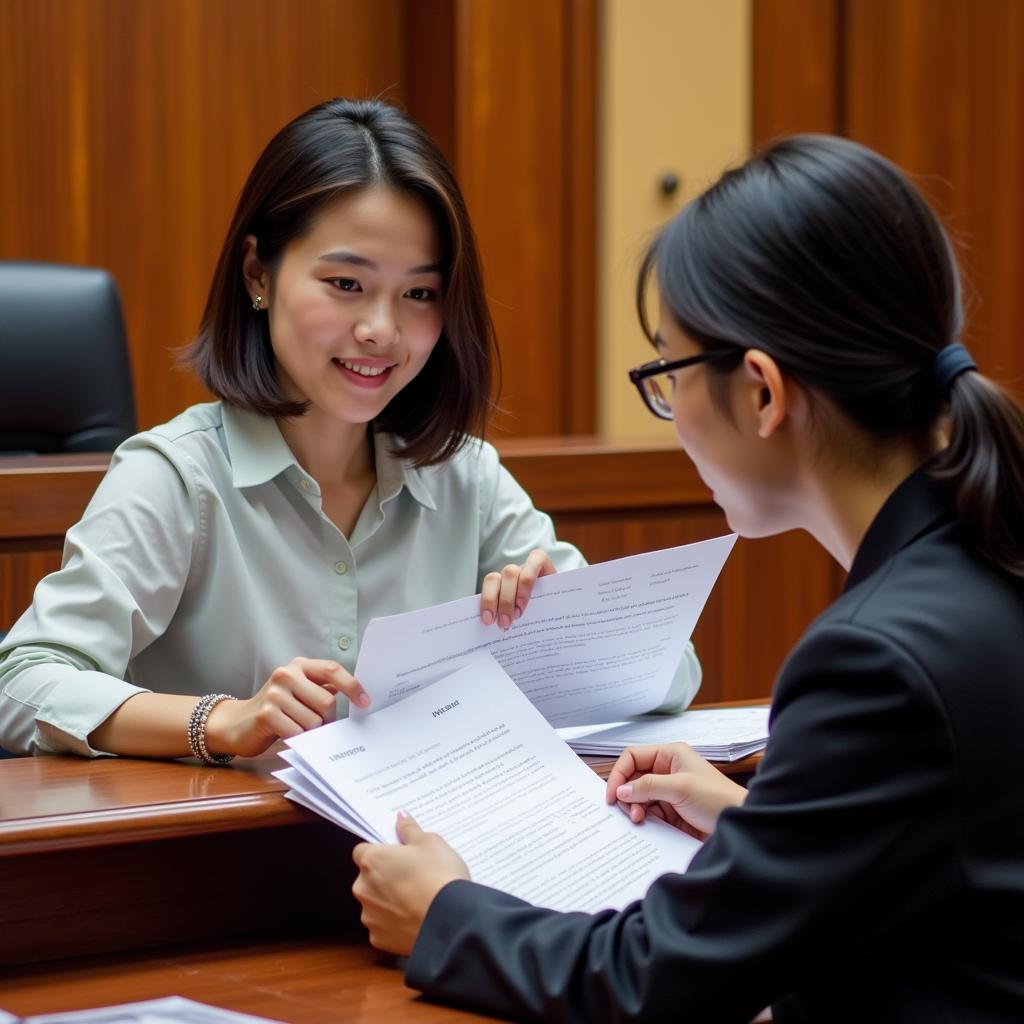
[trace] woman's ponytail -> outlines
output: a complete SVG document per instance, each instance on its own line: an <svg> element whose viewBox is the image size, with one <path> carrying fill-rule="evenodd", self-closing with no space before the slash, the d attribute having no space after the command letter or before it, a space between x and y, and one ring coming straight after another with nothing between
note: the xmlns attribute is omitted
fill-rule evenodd
<svg viewBox="0 0 1024 1024"><path fill-rule="evenodd" d="M1024 579L1024 411L1006 390L978 373L967 372L959 375L950 385L949 396L950 437L948 445L937 458L932 475L948 485L954 498L957 518L971 542L984 556L1005 573Z"/></svg>

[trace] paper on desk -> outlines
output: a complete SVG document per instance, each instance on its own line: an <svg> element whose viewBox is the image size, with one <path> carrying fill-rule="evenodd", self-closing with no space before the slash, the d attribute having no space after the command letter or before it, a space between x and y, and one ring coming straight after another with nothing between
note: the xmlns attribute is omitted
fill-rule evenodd
<svg viewBox="0 0 1024 1024"><path fill-rule="evenodd" d="M575 756L491 656L481 652L455 673L372 715L330 723L286 741L295 755L294 769L316 777L297 800L319 803L313 808L348 829L353 818L363 821L376 841L396 842L395 815L404 808L427 830L438 832L462 855L475 880L551 909L593 912L605 908L620 908L643 895L653 880L667 871L684 871L700 843L654 818L639 827L604 800L605 784Z"/></svg>
<svg viewBox="0 0 1024 1024"><path fill-rule="evenodd" d="M590 726L558 729L558 734L579 754L604 754L618 756L626 747L649 744L663 744L680 741L688 743L702 756L710 760L725 761L738 760L762 749L767 745L770 708L766 705L742 707L691 709L678 714L610 724L596 729Z"/></svg>
<svg viewBox="0 0 1024 1024"><path fill-rule="evenodd" d="M281 1024L269 1019L236 1012L205 1004L181 997L175 996L141 1002L83 1010L29 1017L21 1020L19 1024ZM4 1018L0 1015L0 1024Z"/></svg>
<svg viewBox="0 0 1024 1024"><path fill-rule="evenodd" d="M372 697L374 713L448 674L481 650L489 651L544 716L554 725L601 724L649 712L664 702L688 640L736 538L727 536L594 565L538 579L525 613L506 632L480 622L478 595L413 612L371 620L363 636L355 675ZM349 714L356 718L369 714L353 705Z"/></svg>

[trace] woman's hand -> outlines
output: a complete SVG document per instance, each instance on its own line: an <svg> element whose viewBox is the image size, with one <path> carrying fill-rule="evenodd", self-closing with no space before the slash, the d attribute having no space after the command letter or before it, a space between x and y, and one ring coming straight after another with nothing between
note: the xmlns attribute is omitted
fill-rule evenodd
<svg viewBox="0 0 1024 1024"><path fill-rule="evenodd" d="M234 754L242 756L256 756L264 751L279 738L291 738L335 718L335 695L340 693L361 707L369 706L369 697L358 682L336 661L296 658L284 666L276 668L261 689L249 700L223 701L215 706L206 724L206 744L211 754Z"/></svg>
<svg viewBox="0 0 1024 1024"><path fill-rule="evenodd" d="M685 743L631 747L618 758L609 775L606 795L609 803L618 802L636 823L642 822L648 813L662 818L667 822L702 839L714 831L721 811L727 807L741 805L748 791L720 772Z"/></svg>
<svg viewBox="0 0 1024 1024"><path fill-rule="evenodd" d="M354 847L353 858L360 872L353 886L353 893L363 907L361 920L369 932L370 943L375 947L398 955L409 955L430 905L439 891L452 880L470 878L468 869L462 859L436 834L424 832L410 816L401 812L396 827L401 845L382 845L362 843Z"/></svg>
<svg viewBox="0 0 1024 1024"><path fill-rule="evenodd" d="M531 552L522 566L507 564L502 571L489 573L484 577L481 592L481 620L486 626L496 622L502 630L507 630L514 619L519 618L526 609L535 583L539 577L554 574L557 570L547 553L539 548Z"/></svg>

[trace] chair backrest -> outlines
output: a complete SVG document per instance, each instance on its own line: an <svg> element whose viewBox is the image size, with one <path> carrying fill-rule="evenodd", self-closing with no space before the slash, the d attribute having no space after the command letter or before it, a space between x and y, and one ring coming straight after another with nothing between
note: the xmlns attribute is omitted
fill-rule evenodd
<svg viewBox="0 0 1024 1024"><path fill-rule="evenodd" d="M0 261L0 453L64 453L112 450L137 430L127 343L118 290L110 274L100 269L41 263Z"/></svg>

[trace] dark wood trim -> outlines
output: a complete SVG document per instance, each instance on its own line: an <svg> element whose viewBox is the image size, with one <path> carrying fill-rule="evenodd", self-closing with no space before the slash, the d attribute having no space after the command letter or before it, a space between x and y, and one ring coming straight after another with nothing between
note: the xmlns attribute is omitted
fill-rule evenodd
<svg viewBox="0 0 1024 1024"><path fill-rule="evenodd" d="M61 538L70 526L76 523L110 462L107 454L89 455L24 457L0 457L0 553L11 553L25 550L25 541L32 540L31 550L52 547L45 539Z"/></svg>

